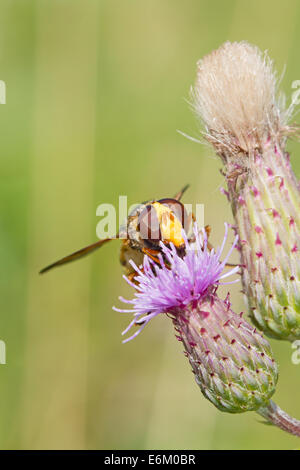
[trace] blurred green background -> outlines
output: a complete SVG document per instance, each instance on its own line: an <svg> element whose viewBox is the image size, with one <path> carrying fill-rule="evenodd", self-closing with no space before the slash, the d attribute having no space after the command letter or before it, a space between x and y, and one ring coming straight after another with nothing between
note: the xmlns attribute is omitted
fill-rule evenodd
<svg viewBox="0 0 300 470"><path fill-rule="evenodd" d="M217 245L223 237L223 221L231 221L230 209L219 190L223 183L219 170L221 165L208 147L191 142L177 133L177 128L197 138L199 130L188 104L189 88L194 81L196 61L226 40L247 40L269 51L280 73L287 66L281 86L290 98L292 81L300 78L299 48L300 34L300 1L275 2L270 0L111 0L0 0L0 77L7 85L7 105L0 105L1 184L0 189L1 222L0 229L1 274L0 291L0 337L7 345L7 365L0 365L0 449L21 449L35 448L173 449L292 449L300 446L297 439L262 424L256 414L232 415L219 412L201 395L179 344L174 338L170 321L165 318L155 319L136 340L122 346L120 333L131 318L112 311L112 304L119 304L118 295L132 295L122 279L118 260L119 242L113 242L91 257L40 277L37 271L50 262L96 240L96 207L103 202L117 204L119 195L127 195L129 204L156 197L170 197L188 181L192 186L183 201L205 203L206 220L213 227L212 242ZM290 344L271 341L280 366L280 378L275 399L282 408L300 418L300 367L291 363L292 350ZM300 175L299 145L291 144L294 169ZM238 287L234 287L234 306L237 311L244 309Z"/></svg>

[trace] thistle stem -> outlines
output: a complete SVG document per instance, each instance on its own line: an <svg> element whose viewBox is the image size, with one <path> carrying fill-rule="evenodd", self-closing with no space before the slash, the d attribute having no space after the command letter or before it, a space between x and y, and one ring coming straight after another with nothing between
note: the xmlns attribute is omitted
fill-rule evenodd
<svg viewBox="0 0 300 470"><path fill-rule="evenodd" d="M257 411L257 413L264 417L267 421L287 432L296 436L300 437L300 421L290 416L278 406L271 399L267 406L259 408Z"/></svg>

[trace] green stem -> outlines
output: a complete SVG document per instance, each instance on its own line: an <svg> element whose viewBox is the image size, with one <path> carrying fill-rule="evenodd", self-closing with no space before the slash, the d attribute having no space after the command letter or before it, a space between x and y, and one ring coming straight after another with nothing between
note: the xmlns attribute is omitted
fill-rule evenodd
<svg viewBox="0 0 300 470"><path fill-rule="evenodd" d="M264 417L268 421L283 430L287 432L296 436L300 437L300 421L290 416L278 406L277 406L271 399L269 403L266 407L262 407L257 410L257 413Z"/></svg>

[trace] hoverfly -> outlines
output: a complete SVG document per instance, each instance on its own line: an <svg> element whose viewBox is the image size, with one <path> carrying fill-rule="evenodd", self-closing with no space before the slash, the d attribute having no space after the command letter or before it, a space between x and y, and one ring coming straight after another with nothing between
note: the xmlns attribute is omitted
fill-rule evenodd
<svg viewBox="0 0 300 470"><path fill-rule="evenodd" d="M167 245L173 243L179 255L185 256L185 244L182 234L182 229L188 234L194 215L188 215L184 206L180 201L184 193L188 189L188 184L172 198L167 198L156 200L147 201L139 205L129 214L126 224L121 227L115 238L108 238L100 240L77 251L49 265L41 270L40 274L44 273L54 268L76 260L89 254L101 247L106 243L115 239L122 239L122 243L120 253L120 263L125 267L125 272L129 279L134 279L136 273L130 263L131 259L139 267L142 263L145 255L149 256L153 261L159 265L160 261L158 256L161 252L160 241ZM208 236L210 232L210 226L204 227Z"/></svg>

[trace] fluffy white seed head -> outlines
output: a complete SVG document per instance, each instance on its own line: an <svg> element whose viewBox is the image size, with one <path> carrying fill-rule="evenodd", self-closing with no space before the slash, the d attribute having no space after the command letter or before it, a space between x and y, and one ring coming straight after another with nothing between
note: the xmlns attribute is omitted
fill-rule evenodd
<svg viewBox="0 0 300 470"><path fill-rule="evenodd" d="M254 148L261 147L262 142L272 134L277 133L283 123L283 115L276 97L276 75L273 70L272 61L256 47L246 42L226 42L219 48L199 61L197 65L197 77L195 86L192 90L193 105L196 113L203 123L206 129L207 137L214 145L219 153L232 154L249 151Z"/></svg>

